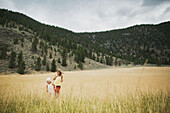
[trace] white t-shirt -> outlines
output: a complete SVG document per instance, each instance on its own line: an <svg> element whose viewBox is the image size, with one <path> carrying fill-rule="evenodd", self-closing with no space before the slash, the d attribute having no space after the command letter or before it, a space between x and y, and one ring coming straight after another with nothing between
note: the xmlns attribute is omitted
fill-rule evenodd
<svg viewBox="0 0 170 113"><path fill-rule="evenodd" d="M54 94L54 86L51 84L47 84L48 89L48 93L51 95L53 92Z"/></svg>

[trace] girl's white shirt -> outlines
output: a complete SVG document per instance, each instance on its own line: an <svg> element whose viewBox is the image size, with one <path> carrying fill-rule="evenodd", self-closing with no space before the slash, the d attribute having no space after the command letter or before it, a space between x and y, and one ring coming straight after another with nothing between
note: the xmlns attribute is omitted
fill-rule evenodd
<svg viewBox="0 0 170 113"><path fill-rule="evenodd" d="M51 82L51 84L47 84L48 89L48 93L51 95L53 92L54 94L54 86L52 84Z"/></svg>

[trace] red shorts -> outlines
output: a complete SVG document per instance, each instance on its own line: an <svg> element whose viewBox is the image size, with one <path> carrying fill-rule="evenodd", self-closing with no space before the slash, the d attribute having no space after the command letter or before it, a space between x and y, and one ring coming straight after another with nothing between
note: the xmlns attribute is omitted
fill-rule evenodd
<svg viewBox="0 0 170 113"><path fill-rule="evenodd" d="M54 89L55 93L59 93L61 88L61 86L57 86L55 87L54 85Z"/></svg>

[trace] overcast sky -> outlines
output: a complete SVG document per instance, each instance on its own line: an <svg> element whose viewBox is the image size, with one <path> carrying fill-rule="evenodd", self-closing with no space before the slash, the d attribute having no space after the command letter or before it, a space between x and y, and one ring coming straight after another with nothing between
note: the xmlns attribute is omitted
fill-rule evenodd
<svg viewBox="0 0 170 113"><path fill-rule="evenodd" d="M114 29L122 28L130 26L137 24L155 24L166 21L170 20L170 0L0 0L0 8L10 9L11 10L23 13L43 23L44 23L61 27L77 32L81 32L90 31L90 32L97 31L102 31Z"/></svg>

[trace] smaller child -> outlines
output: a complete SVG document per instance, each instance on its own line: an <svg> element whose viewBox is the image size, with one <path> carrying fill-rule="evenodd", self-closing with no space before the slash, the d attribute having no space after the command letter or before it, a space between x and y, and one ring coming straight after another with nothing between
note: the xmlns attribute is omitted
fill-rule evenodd
<svg viewBox="0 0 170 113"><path fill-rule="evenodd" d="M49 77L45 80L47 81L46 90L49 94L49 95L54 94L54 87L51 81L51 78Z"/></svg>

